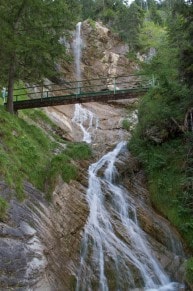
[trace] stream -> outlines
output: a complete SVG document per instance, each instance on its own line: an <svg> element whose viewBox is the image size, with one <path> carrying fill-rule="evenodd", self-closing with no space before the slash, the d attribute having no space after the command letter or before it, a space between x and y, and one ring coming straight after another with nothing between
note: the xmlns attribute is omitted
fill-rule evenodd
<svg viewBox="0 0 193 291"><path fill-rule="evenodd" d="M90 165L88 171L88 187L86 195L86 199L89 207L89 215L84 230L81 246L80 264L76 272L76 291L89 290L98 290L102 291L115 290L145 290L174 291L179 290L184 287L176 282L172 282L155 256L147 239L147 234L140 227L135 202L127 189L123 187L119 181L119 174L116 165L119 155L127 152L127 142L123 140L118 142L114 149L106 153L96 162ZM80 128L83 135L82 140L90 144L92 141L92 135L97 129L99 121L96 115L80 104L76 104L74 114L72 121L76 123ZM77 80L81 80L81 48L82 44L81 35L81 23L78 23L74 42L74 48Z"/></svg>
<svg viewBox="0 0 193 291"><path fill-rule="evenodd" d="M136 207L134 202L125 188L118 183L118 173L115 164L120 152L127 151L126 142L123 141L118 143L114 150L110 151L95 163L91 164L88 171L89 178L89 186L87 192L87 201L89 206L90 212L84 231L82 242L80 265L78 272L76 290L131 290L137 287L142 287L146 290L158 290L162 291L173 290L179 290L180 285L171 281L154 256L148 245L145 234L141 229L138 223Z"/></svg>

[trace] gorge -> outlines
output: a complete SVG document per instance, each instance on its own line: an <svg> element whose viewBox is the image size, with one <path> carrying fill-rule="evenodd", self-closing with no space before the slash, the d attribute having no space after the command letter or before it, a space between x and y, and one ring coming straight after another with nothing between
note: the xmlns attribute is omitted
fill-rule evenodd
<svg viewBox="0 0 193 291"><path fill-rule="evenodd" d="M119 174L115 166L117 160L120 152L125 153L127 143L124 141L120 141L113 151L109 152L99 159L100 160L89 166L88 175L87 201L89 208L89 215L86 224L82 241L80 265L77 276L76 290L91 290L96 289L105 291L108 290L130 290L138 287L142 287L146 290L180 290L184 286L177 283L172 283L154 255L146 240L146 236L140 228L138 222L138 214L136 208L135 203L129 193L123 186L118 184L118 178ZM81 75L80 68L82 51L81 26L78 22L74 42L77 45L74 47L77 81L81 80ZM86 116L90 116L89 128L92 128L92 121L93 117L91 112L82 108L81 105L76 105L75 112L75 118L78 114L80 120L84 120L80 124L83 134L83 141L90 143L91 141L90 135L83 125ZM175 247L171 250L177 255L178 250ZM179 254L182 255L182 248ZM175 241L172 237L170 241Z"/></svg>
<svg viewBox="0 0 193 291"><path fill-rule="evenodd" d="M185 256L180 236L167 220L163 218L152 209L146 186L145 176L138 162L128 151L127 142L131 135L129 131L122 129L122 123L125 118L135 123L135 100L103 104L93 104L70 106L63 106L45 109L47 114L63 131L70 141L83 141L89 144L93 151L92 160L78 163L80 174L79 179L64 183L59 176L53 194L53 200L50 204L42 197L42 193L29 184L25 183L25 189L29 197L21 204L14 199L11 200L10 219L8 223L1 223L0 246L3 259L0 263L1 271L1 285L2 290L14 288L14 290L104 290L154 290L167 291L187 290L184 284L184 268ZM64 63L62 67L64 75L68 75L70 79L79 81L83 77L121 74L130 73L136 68L136 64L124 56L129 48L100 23L96 23L95 29L86 21L77 25L76 39L74 43L76 74L73 66L68 66ZM5 182L1 181L1 192L5 194L10 192ZM131 106L129 116L125 108Z"/></svg>

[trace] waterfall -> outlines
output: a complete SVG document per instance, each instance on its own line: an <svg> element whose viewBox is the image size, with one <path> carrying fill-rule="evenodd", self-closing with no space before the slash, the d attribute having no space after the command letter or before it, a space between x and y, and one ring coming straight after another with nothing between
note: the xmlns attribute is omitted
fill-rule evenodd
<svg viewBox="0 0 193 291"><path fill-rule="evenodd" d="M75 104L75 108L74 115L72 119L72 121L76 123L80 128L83 133L83 139L81 139L87 143L91 143L91 132L92 128L97 128L98 126L98 119L96 115L87 109L85 108L80 104ZM77 92L79 95L81 88L81 66L82 44L83 42L81 36L81 22L79 22L76 26L76 30L74 39L73 44L73 48L75 60L76 73L77 85Z"/></svg>
<svg viewBox="0 0 193 291"><path fill-rule="evenodd" d="M82 107L80 104L75 104L75 108L74 115L72 121L76 123L81 129L83 133L83 139L81 139L87 143L91 143L92 139L91 138L91 132L93 132L93 128L96 129L97 129L98 125L98 117L93 113L87 109Z"/></svg>
<svg viewBox="0 0 193 291"><path fill-rule="evenodd" d="M125 141L118 143L115 149L109 152L96 162L90 165L88 172L88 187L86 197L90 212L85 227L82 242L80 264L76 274L77 280L76 291L84 291L98 290L102 291L115 290L119 291L126 290L132 290L136 288L143 288L143 290L176 291L179 285L178 283L170 282L170 280L152 253L146 234L141 229L138 223L136 206L130 194L124 187L116 183L118 177L118 173L115 164L120 153L127 150ZM97 129L98 123L98 119L96 115L79 104L76 104L74 114L72 121L78 125L83 133L83 142L91 143L91 133L92 128ZM76 69L76 76L78 84L78 89L77 94L81 94L81 65L81 51L82 47L81 30L81 23L79 22L76 27L75 38L73 44Z"/></svg>
<svg viewBox="0 0 193 291"><path fill-rule="evenodd" d="M122 151L126 151L126 142L120 142L113 151L109 152L96 162L90 165L89 170L89 184L86 198L89 206L90 212L84 231L82 242L80 266L77 275L77 280L76 291L83 290L98 290L102 291L115 290L131 290L137 288L144 288L143 290L151 290L170 291L178 290L178 283L171 283L168 277L152 253L147 241L146 236L140 228L137 220L137 216L135 204L128 191L116 183L118 173L115 166L115 162Z"/></svg>
<svg viewBox="0 0 193 291"><path fill-rule="evenodd" d="M73 48L75 60L76 75L76 79L78 83L77 82L78 94L80 90L81 72L81 60L82 44L81 31L81 27L82 23L80 21L78 24L77 22L75 36L73 42Z"/></svg>

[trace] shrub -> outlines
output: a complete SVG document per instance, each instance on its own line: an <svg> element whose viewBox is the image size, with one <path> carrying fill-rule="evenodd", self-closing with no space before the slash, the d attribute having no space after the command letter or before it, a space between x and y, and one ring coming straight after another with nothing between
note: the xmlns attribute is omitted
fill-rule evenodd
<svg viewBox="0 0 193 291"><path fill-rule="evenodd" d="M128 121L130 120L124 119L122 122L122 128L128 131L130 131L131 125L132 127L132 122Z"/></svg>
<svg viewBox="0 0 193 291"><path fill-rule="evenodd" d="M75 160L85 160L90 158L91 156L91 148L85 143L71 143L67 145L67 148L65 152L66 155Z"/></svg>

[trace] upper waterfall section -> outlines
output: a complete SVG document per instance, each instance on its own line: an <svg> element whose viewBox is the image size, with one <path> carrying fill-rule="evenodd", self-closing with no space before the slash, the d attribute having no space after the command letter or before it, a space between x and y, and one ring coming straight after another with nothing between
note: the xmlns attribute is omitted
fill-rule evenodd
<svg viewBox="0 0 193 291"><path fill-rule="evenodd" d="M64 80L72 81L84 79L91 79L105 77L112 77L118 75L128 75L132 74L136 71L137 67L135 63L128 58L129 46L123 42L118 35L114 33L100 22L92 22L88 20L81 22L76 25L76 29L72 35L69 41L69 52L75 60L70 63L64 60L60 64ZM78 59L80 61L78 64ZM75 67L75 63L76 65L76 70Z"/></svg>

